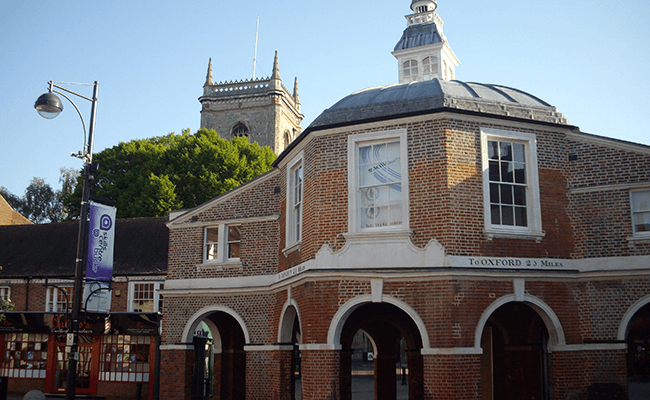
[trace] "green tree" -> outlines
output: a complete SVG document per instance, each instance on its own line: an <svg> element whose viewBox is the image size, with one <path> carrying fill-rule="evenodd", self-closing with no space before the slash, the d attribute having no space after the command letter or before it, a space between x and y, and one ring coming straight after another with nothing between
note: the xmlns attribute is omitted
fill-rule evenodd
<svg viewBox="0 0 650 400"><path fill-rule="evenodd" d="M14 194L10 192L9 191L6 187L2 186L1 188L0 186L0 194L14 210L20 212L23 206L23 202L21 198Z"/></svg>
<svg viewBox="0 0 650 400"><path fill-rule="evenodd" d="M179 134L172 133L165 136L129 141L94 154L93 161L100 165L92 180L92 194L117 201L117 214L118 218L165 216L172 210L194 207L240 185L269 170L276 157L270 148L251 143L244 137L236 137L230 141L222 138L213 130L202 129L193 134L186 130ZM64 202L72 217L78 216L82 185L79 179L73 195L68 197Z"/></svg>
<svg viewBox="0 0 650 400"><path fill-rule="evenodd" d="M58 222L62 219L63 214L63 210L56 193L49 184L46 183L43 178L34 177L29 185L26 189L23 198L23 206L21 214L35 223Z"/></svg>
<svg viewBox="0 0 650 400"><path fill-rule="evenodd" d="M79 172L70 168L60 168L60 176L59 181L62 185L62 189L54 190L44 179L37 177L33 177L23 196L19 197L11 193L4 187L0 187L0 193L12 208L36 224L41 223L59 222L68 218L68 211L63 201L70 196L74 190Z"/></svg>

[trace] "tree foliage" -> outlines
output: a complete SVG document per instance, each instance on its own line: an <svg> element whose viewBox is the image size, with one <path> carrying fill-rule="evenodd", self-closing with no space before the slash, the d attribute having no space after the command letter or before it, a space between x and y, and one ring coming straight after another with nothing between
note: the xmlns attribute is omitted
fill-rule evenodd
<svg viewBox="0 0 650 400"><path fill-rule="evenodd" d="M59 180L63 185L62 190L54 190L44 179L37 177L33 177L23 196L19 197L11 193L4 187L0 187L0 193L7 201L12 208L30 220L35 223L40 223L59 222L67 218L68 213L66 207L64 207L64 198L69 197L76 182L76 177L77 173L74 169L60 168L61 175Z"/></svg>
<svg viewBox="0 0 650 400"><path fill-rule="evenodd" d="M117 214L118 218L166 216L171 210L194 207L240 185L269 170L276 156L270 148L251 143L244 137L237 137L229 141L220 137L214 130L201 129L194 134L185 129L182 133L126 142L94 154L93 161L100 165L92 180L92 193L97 196L117 201ZM64 202L73 216L78 214L83 181L79 180L73 195Z"/></svg>

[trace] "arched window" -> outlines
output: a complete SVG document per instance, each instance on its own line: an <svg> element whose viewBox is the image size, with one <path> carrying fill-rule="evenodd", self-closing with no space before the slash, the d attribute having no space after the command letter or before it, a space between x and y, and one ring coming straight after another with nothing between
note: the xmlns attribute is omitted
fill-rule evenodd
<svg viewBox="0 0 650 400"><path fill-rule="evenodd" d="M292 139L291 140L291 135L289 131L287 129L284 133L284 145L285 147L289 145L290 144Z"/></svg>
<svg viewBox="0 0 650 400"><path fill-rule="evenodd" d="M423 80L431 80L437 76L437 70L438 66L436 57L427 57L422 61L423 67Z"/></svg>
<svg viewBox="0 0 650 400"><path fill-rule="evenodd" d="M248 127L244 124L240 122L241 123L238 123L233 127L231 132L233 137L238 136L238 137L245 136L247 137L249 131Z"/></svg>
<svg viewBox="0 0 650 400"><path fill-rule="evenodd" d="M415 60L409 60L403 63L403 83L414 82L418 80L418 62Z"/></svg>

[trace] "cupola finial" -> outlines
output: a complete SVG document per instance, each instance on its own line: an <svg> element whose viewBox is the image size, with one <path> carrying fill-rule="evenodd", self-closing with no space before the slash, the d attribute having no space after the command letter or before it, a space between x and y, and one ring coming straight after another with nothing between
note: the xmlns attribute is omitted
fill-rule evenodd
<svg viewBox="0 0 650 400"><path fill-rule="evenodd" d="M412 0L411 7L412 11L415 13L421 13L435 11L437 7L437 4L435 0Z"/></svg>

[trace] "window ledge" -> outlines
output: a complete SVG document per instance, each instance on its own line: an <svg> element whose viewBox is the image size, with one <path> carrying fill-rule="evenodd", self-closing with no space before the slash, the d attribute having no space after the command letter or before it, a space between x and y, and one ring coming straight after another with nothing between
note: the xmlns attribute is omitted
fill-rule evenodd
<svg viewBox="0 0 650 400"><path fill-rule="evenodd" d="M637 244L641 244L650 243L650 235L637 235L628 237L627 236L627 240L630 247L634 247Z"/></svg>
<svg viewBox="0 0 650 400"><path fill-rule="evenodd" d="M412 235L412 230L379 230L377 231L353 232L342 233L346 240L359 241L374 241L380 239L386 239L407 238Z"/></svg>
<svg viewBox="0 0 650 400"><path fill-rule="evenodd" d="M283 253L285 257L289 254L295 251L300 251L301 247L301 241L299 241L289 246L282 250Z"/></svg>
<svg viewBox="0 0 650 400"><path fill-rule="evenodd" d="M218 270L216 271L222 270L226 267L239 266L242 264L240 259L233 260L229 260L224 262L208 262L196 265L197 271L201 271Z"/></svg>
<svg viewBox="0 0 650 400"><path fill-rule="evenodd" d="M539 244L546 234L543 232L518 232L512 231L490 230L485 230L484 233L488 241L491 241L495 238L515 239L530 240L534 240Z"/></svg>

